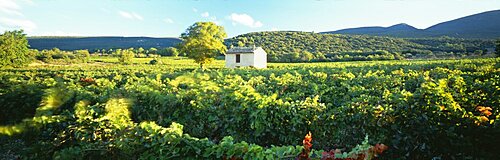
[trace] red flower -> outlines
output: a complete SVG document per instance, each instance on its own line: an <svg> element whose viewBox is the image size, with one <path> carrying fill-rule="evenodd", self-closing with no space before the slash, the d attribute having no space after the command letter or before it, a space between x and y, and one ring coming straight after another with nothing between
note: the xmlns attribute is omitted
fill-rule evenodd
<svg viewBox="0 0 500 160"><path fill-rule="evenodd" d="M486 116L482 116L481 115L480 120L484 122L489 121L489 120Z"/></svg>
<svg viewBox="0 0 500 160"><path fill-rule="evenodd" d="M487 116L490 116L492 113L490 111L486 110L487 111L483 111L482 113Z"/></svg>
<svg viewBox="0 0 500 160"><path fill-rule="evenodd" d="M312 146L312 134L309 132L305 137L303 141L303 146L304 148L297 158L297 159L302 160L309 160L310 158L309 159L309 154L311 150Z"/></svg>
<svg viewBox="0 0 500 160"><path fill-rule="evenodd" d="M490 107L479 106L475 109L480 112L484 115L488 117L489 116L493 113L491 113L492 108Z"/></svg>
<svg viewBox="0 0 500 160"><path fill-rule="evenodd" d="M312 146L311 141L312 143L312 135L309 131L308 135L307 133L303 141L304 148L308 149L309 151Z"/></svg>

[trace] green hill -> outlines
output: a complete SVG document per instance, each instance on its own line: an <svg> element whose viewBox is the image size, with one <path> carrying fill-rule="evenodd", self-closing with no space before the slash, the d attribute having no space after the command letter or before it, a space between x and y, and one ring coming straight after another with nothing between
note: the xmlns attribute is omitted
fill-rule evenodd
<svg viewBox="0 0 500 160"><path fill-rule="evenodd" d="M247 46L262 46L269 55L267 59L271 62L298 62L321 61L340 61L363 60L384 60L408 58L425 58L458 56L462 56L477 52L486 53L487 49L495 48L493 40L467 39L446 37L430 38L400 38L376 36L360 35L324 34L319 33L287 31L276 31L272 32L257 32L240 35L226 40L227 47L242 45ZM51 49L55 47L65 50L89 49L91 51L99 49L130 48L137 48L142 47L147 49L152 47L159 48L164 48L174 46L181 41L177 38L160 38L138 37L30 37L28 40L32 48L41 50L44 49Z"/></svg>
<svg viewBox="0 0 500 160"><path fill-rule="evenodd" d="M227 46L236 46L240 45L251 46L262 46L268 54L268 60L272 62L320 61L366 60L379 60L403 58L413 58L444 55L451 56L460 56L480 50L484 53L487 48L492 48L495 43L491 40L466 39L446 37L432 38L416 38L408 39L388 37L356 35L325 34L306 32L276 31L274 32L257 32L240 35L226 40Z"/></svg>

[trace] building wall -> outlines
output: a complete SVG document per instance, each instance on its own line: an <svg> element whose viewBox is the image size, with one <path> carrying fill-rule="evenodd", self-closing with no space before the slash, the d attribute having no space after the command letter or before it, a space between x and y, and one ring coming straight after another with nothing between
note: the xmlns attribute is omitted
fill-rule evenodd
<svg viewBox="0 0 500 160"><path fill-rule="evenodd" d="M244 54L240 54L240 62L239 66L244 67L253 66L254 64L254 54L250 54L246 53Z"/></svg>
<svg viewBox="0 0 500 160"><path fill-rule="evenodd" d="M236 63L236 54L226 54L225 57L225 64L226 68L246 67L251 66L252 66L256 68L267 68L267 55L265 51L261 48L258 49L253 52L255 53L247 53L239 54L240 56L240 63Z"/></svg>
<svg viewBox="0 0 500 160"><path fill-rule="evenodd" d="M262 48L258 48L258 49L254 51L254 65L252 65L256 68L267 68L267 55L265 51Z"/></svg>
<svg viewBox="0 0 500 160"><path fill-rule="evenodd" d="M236 57L235 54L226 54L225 57L225 67L228 68L235 68L235 61Z"/></svg>
<svg viewBox="0 0 500 160"><path fill-rule="evenodd" d="M236 63L236 54L226 54L225 59L226 67L229 68L243 67L254 66L254 54L248 53L243 53L245 54L240 54L240 63Z"/></svg>

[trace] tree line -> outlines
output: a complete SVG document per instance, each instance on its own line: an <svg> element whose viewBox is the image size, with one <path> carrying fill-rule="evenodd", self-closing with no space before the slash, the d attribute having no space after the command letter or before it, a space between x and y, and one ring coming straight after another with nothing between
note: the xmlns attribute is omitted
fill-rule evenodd
<svg viewBox="0 0 500 160"><path fill-rule="evenodd" d="M137 58L142 58L147 57L151 55L168 56L175 56L173 57L181 56L185 56L185 54L181 54L177 48L175 47L170 47L158 49L153 47L146 49L140 47L138 48L133 48L123 49L119 48L115 49L98 49L93 52L94 55L106 56L119 54L121 51L125 50L129 50L135 53Z"/></svg>
<svg viewBox="0 0 500 160"><path fill-rule="evenodd" d="M56 48L40 50L34 49L30 49L26 35L22 30L16 30L12 31L6 31L0 35L0 67L10 66L11 67L20 67L25 66L36 60L46 63L61 64L86 63L90 61L90 56L94 55L118 57L119 61L124 64L130 64L133 57L140 58L151 57L156 58L162 56L186 56L180 53L177 48L171 47L160 49L153 48L145 49L141 47L140 48L118 49L111 49L107 50L103 49L97 50L92 53L87 50L80 50L66 51Z"/></svg>
<svg viewBox="0 0 500 160"><path fill-rule="evenodd" d="M30 49L26 37L22 30L18 31L7 31L0 35L0 66L8 66L19 67L28 64L34 60L38 60L48 63L88 63L90 55L109 56L120 57L121 63L128 64L131 58L135 58L166 56L187 56L202 64L209 63L216 57L224 54L227 49L236 46L262 46L268 54L268 62L311 62L344 61L391 60L397 59L434 58L442 58L476 56L480 56L490 53L500 54L499 40L466 39L445 37L433 38L412 38L404 39L400 38L354 35L324 34L305 32L258 32L245 34L223 40L227 36L223 28L209 22L196 22L181 35L182 42L175 46L159 49L155 48L103 49L99 49L92 51L85 50L65 51L56 48L41 50ZM203 35L197 33L207 33Z"/></svg>

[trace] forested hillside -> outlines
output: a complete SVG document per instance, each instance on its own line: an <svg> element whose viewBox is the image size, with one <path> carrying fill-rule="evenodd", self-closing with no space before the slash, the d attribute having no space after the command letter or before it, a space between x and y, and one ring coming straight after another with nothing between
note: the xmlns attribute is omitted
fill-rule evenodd
<svg viewBox="0 0 500 160"><path fill-rule="evenodd" d="M475 53L481 55L487 53L486 48L494 48L494 41L490 40L465 39L445 37L436 38L414 39L407 39L387 37L356 35L323 34L308 32L288 32L257 32L240 35L226 41L228 46L262 46L268 54L268 60L272 62L320 61L339 61L362 60L380 60L410 58L460 57L465 56Z"/></svg>
<svg viewBox="0 0 500 160"><path fill-rule="evenodd" d="M480 56L485 54L494 49L494 40L467 39L446 37L432 38L400 38L360 35L323 34L308 32L278 31L272 32L255 32L241 35L231 38L225 40L228 47L235 46L262 46L268 54L268 62L300 62L323 61L352 61L405 59L426 58L448 58L472 56ZM40 50L47 49L58 48L62 50L74 50L87 49L91 52L104 49L109 50L109 49L148 48L156 48L163 51L166 48L174 46L181 41L176 38L123 37L33 37L28 39L31 48Z"/></svg>

